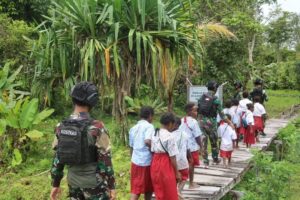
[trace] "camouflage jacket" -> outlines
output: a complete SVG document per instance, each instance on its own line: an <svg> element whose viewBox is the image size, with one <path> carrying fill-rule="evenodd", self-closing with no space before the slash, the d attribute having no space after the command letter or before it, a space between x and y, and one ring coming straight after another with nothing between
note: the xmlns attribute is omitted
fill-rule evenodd
<svg viewBox="0 0 300 200"><path fill-rule="evenodd" d="M200 126L203 128L209 129L212 126L217 126L217 116L213 117L208 117L200 115L199 118L200 122ZM218 97L213 102L214 106L216 106L217 113L218 113L221 119L222 120L227 119L227 118L223 111L223 107L221 102ZM213 95L214 97L214 93L212 91L208 91L210 95Z"/></svg>
<svg viewBox="0 0 300 200"><path fill-rule="evenodd" d="M95 137L95 145L97 149L97 162L95 172L95 177L100 177L101 180L106 186L109 190L115 189L115 179L114 174L111 157L111 146L109 136L102 122L94 119L91 126L88 127L88 133ZM56 153L55 154L53 161L51 170L52 184L53 187L59 187L61 180L63 177L64 164L60 163ZM82 119L89 118L89 113L81 113L79 114L72 114L69 118L78 119ZM52 147L55 151L58 144L57 135L59 127L59 123L55 130L56 137L54 139Z"/></svg>

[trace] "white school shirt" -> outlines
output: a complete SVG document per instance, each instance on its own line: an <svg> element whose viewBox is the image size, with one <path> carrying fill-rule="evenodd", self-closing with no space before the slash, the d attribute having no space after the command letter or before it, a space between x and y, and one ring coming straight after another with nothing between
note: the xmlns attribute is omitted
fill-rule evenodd
<svg viewBox="0 0 300 200"><path fill-rule="evenodd" d="M240 114L240 116L242 112L246 112L248 110L247 105L248 104L252 103L252 101L247 98L245 98L239 101L238 111Z"/></svg>
<svg viewBox="0 0 300 200"><path fill-rule="evenodd" d="M186 169L189 168L189 165L187 157L188 143L188 137L187 133L182 131L178 129L172 132L173 138L174 136L178 147L179 153L176 157L177 164L178 170Z"/></svg>
<svg viewBox="0 0 300 200"><path fill-rule="evenodd" d="M223 111L224 115L229 114L229 108L224 108ZM219 114L217 116L217 122L219 123L221 120L221 118Z"/></svg>
<svg viewBox="0 0 300 200"><path fill-rule="evenodd" d="M172 136L172 133L165 129L161 129L157 131L156 131L152 134L151 141L151 151L155 153L168 153L168 154L170 157L175 156L177 156L179 152L178 149L176 142L176 140L174 136Z"/></svg>
<svg viewBox="0 0 300 200"><path fill-rule="evenodd" d="M181 124L179 128L182 131L187 133L189 142L189 148L191 152L194 152L199 150L200 148L195 138L196 138L202 135L202 133L200 129L199 124L196 119L193 118L189 116L185 117L184 116L181 120ZM186 118L186 123L185 121Z"/></svg>
<svg viewBox="0 0 300 200"><path fill-rule="evenodd" d="M250 125L254 125L254 118L253 113L249 110L248 109L242 117L244 119L246 119L247 124Z"/></svg>
<svg viewBox="0 0 300 200"><path fill-rule="evenodd" d="M220 125L217 131L218 133L218 135L221 139L221 144L220 149L224 151L232 151L233 149L233 141L231 140L236 140L237 138L236 133L232 127L226 123L224 123Z"/></svg>
<svg viewBox="0 0 300 200"><path fill-rule="evenodd" d="M145 144L145 140L150 140L152 135L154 131L154 127L152 124L145 120L140 120L135 126L130 129L129 134L129 145L133 150L131 161L135 164L139 166L150 166L152 158L152 153L151 155L150 148Z"/></svg>
<svg viewBox="0 0 300 200"><path fill-rule="evenodd" d="M259 117L260 117L265 114L266 114L266 111L263 105L259 103L255 103L254 106L254 110L253 115Z"/></svg>
<svg viewBox="0 0 300 200"><path fill-rule="evenodd" d="M232 106L229 110L229 115L231 116L231 120L236 127L239 128L240 126L240 116L238 112L238 106Z"/></svg>

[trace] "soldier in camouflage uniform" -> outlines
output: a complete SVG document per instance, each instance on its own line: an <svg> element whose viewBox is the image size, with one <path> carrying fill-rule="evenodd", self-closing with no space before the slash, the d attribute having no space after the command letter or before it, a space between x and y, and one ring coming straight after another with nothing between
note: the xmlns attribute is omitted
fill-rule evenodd
<svg viewBox="0 0 300 200"><path fill-rule="evenodd" d="M208 92L208 93L203 95L213 98L212 99L212 104L211 108L208 108L209 112L206 115L201 109L205 103L201 102L201 98L198 103L199 113L198 111L199 115L200 126L202 130L204 136L203 137L203 157L205 166L208 167L209 163L207 145L208 147L208 138L209 138L211 145L212 154L213 162L217 165L220 161L218 157L219 150L218 146L217 125L217 115L218 113L221 119L221 120L225 121L233 127L232 123L228 120L226 116L223 112L223 110L221 102L215 95L218 87L218 85L215 81L211 81L207 84Z"/></svg>
<svg viewBox="0 0 300 200"><path fill-rule="evenodd" d="M93 162L84 164L72 165L68 166L68 171L67 180L69 188L69 196L71 200L113 200L116 198L115 189L115 181L113 168L111 158L111 148L109 136L102 122L97 120L91 120L91 124L87 127L87 136L89 144L93 144L96 150L95 155L96 160ZM74 87L71 94L74 105L74 112L71 114L70 119L79 120L83 120L90 119L89 110L96 104L99 97L98 96L97 88L93 84L86 82L81 82ZM51 170L52 183L51 200L57 200L60 192L60 183L63 176L63 172L65 164L60 163L57 151L56 151ZM56 136L53 143L54 151L58 146L58 135L60 131L60 125L59 123L55 130Z"/></svg>

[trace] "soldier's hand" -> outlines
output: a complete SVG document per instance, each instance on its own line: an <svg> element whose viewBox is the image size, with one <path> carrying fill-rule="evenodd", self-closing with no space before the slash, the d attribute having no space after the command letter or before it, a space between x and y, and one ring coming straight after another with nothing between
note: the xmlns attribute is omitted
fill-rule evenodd
<svg viewBox="0 0 300 200"><path fill-rule="evenodd" d="M61 193L61 189L58 187L53 187L51 191L50 198L52 200L58 200Z"/></svg>
<svg viewBox="0 0 300 200"><path fill-rule="evenodd" d="M114 190L110 190L110 200L116 200L116 191Z"/></svg>

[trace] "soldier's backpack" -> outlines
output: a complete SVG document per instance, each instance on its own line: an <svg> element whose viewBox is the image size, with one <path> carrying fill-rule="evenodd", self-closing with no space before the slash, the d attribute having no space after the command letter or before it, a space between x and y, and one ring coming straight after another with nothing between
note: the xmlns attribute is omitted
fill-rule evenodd
<svg viewBox="0 0 300 200"><path fill-rule="evenodd" d="M60 163L68 165L81 164L91 163L96 161L96 148L95 144L91 144L91 139L88 137L95 137L88 134L88 127L91 125L92 121L91 119L85 119L81 120L75 119L67 119L63 120L59 127L57 135L58 139L57 151L57 155Z"/></svg>
<svg viewBox="0 0 300 200"><path fill-rule="evenodd" d="M217 115L217 108L215 104L214 106L214 101L215 101L217 97L213 96L208 93L204 93L200 99L199 98L198 105L198 113L206 117L216 117Z"/></svg>
<svg viewBox="0 0 300 200"><path fill-rule="evenodd" d="M264 90L257 88L253 89L253 90L250 95L252 100L256 97L258 96L258 98L259 96L262 101L263 99L263 94L264 96L263 91Z"/></svg>

